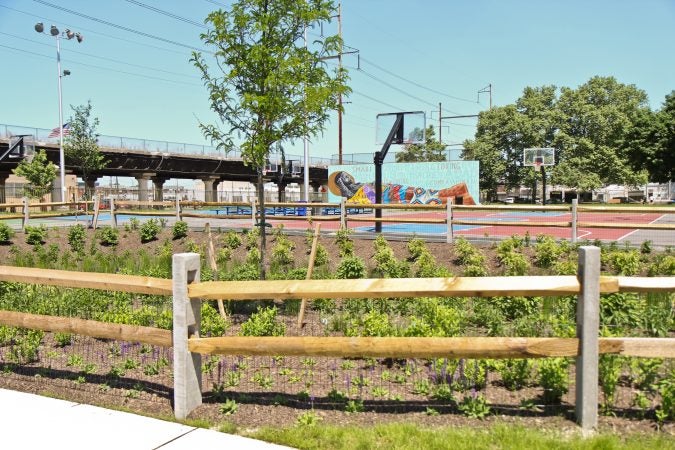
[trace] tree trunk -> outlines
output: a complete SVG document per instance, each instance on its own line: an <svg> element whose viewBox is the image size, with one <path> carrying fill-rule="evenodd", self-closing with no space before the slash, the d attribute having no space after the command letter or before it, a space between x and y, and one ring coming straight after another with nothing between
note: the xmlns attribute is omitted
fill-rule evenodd
<svg viewBox="0 0 675 450"><path fill-rule="evenodd" d="M258 169L257 192L258 190L258 209L260 213L259 229L260 233L260 262L259 271L260 279L262 280L266 279L265 263L266 245L266 216L265 207L264 188L263 169L262 167Z"/></svg>

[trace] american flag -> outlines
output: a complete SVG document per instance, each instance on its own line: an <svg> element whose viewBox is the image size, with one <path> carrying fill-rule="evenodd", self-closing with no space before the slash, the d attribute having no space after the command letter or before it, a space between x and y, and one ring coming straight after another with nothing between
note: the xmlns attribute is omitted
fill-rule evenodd
<svg viewBox="0 0 675 450"><path fill-rule="evenodd" d="M51 130L50 135L49 133L48 138L55 138L60 136L61 128L63 128L63 136L65 136L69 135L70 131L70 125L69 123L65 123L62 127L57 127Z"/></svg>

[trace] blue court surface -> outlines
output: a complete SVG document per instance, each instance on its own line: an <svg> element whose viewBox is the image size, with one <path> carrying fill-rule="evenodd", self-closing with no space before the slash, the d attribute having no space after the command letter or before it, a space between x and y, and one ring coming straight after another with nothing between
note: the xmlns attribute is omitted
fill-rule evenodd
<svg viewBox="0 0 675 450"><path fill-rule="evenodd" d="M403 223L399 224L382 224L382 232L388 233L429 234L446 234L447 230L447 226L443 224L430 224L408 223ZM453 230L458 231L472 229L482 227L479 225L474 226L470 225L453 225ZM356 231L369 232L375 232L375 226L367 226L355 228Z"/></svg>

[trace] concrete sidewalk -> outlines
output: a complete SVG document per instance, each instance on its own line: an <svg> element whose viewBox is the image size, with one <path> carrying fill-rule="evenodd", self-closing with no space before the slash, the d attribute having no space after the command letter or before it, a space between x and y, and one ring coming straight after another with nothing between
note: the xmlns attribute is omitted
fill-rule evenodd
<svg viewBox="0 0 675 450"><path fill-rule="evenodd" d="M284 447L234 435L179 424L98 407L8 390L0 389L0 448L7 450L29 448L42 448L75 450L84 449L148 450L155 449L169 450L188 449L192 450L217 448L267 450L288 449Z"/></svg>

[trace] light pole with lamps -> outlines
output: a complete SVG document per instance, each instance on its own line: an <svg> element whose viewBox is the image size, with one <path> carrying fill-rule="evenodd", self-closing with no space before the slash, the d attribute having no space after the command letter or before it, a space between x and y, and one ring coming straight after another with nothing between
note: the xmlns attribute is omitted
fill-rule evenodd
<svg viewBox="0 0 675 450"><path fill-rule="evenodd" d="M65 178L65 161L63 143L63 126L64 128L62 105L62 93L61 78L70 74L70 70L61 71L60 46L60 39L64 37L69 40L76 38L78 43L82 43L83 37L80 33L74 32L68 29L62 32L55 26L51 24L50 35L55 37L57 50L57 67L58 89L59 111L59 157L60 173L61 197L59 201L63 202L67 201ZM40 33L44 33L44 26L41 21L34 26L36 32Z"/></svg>

